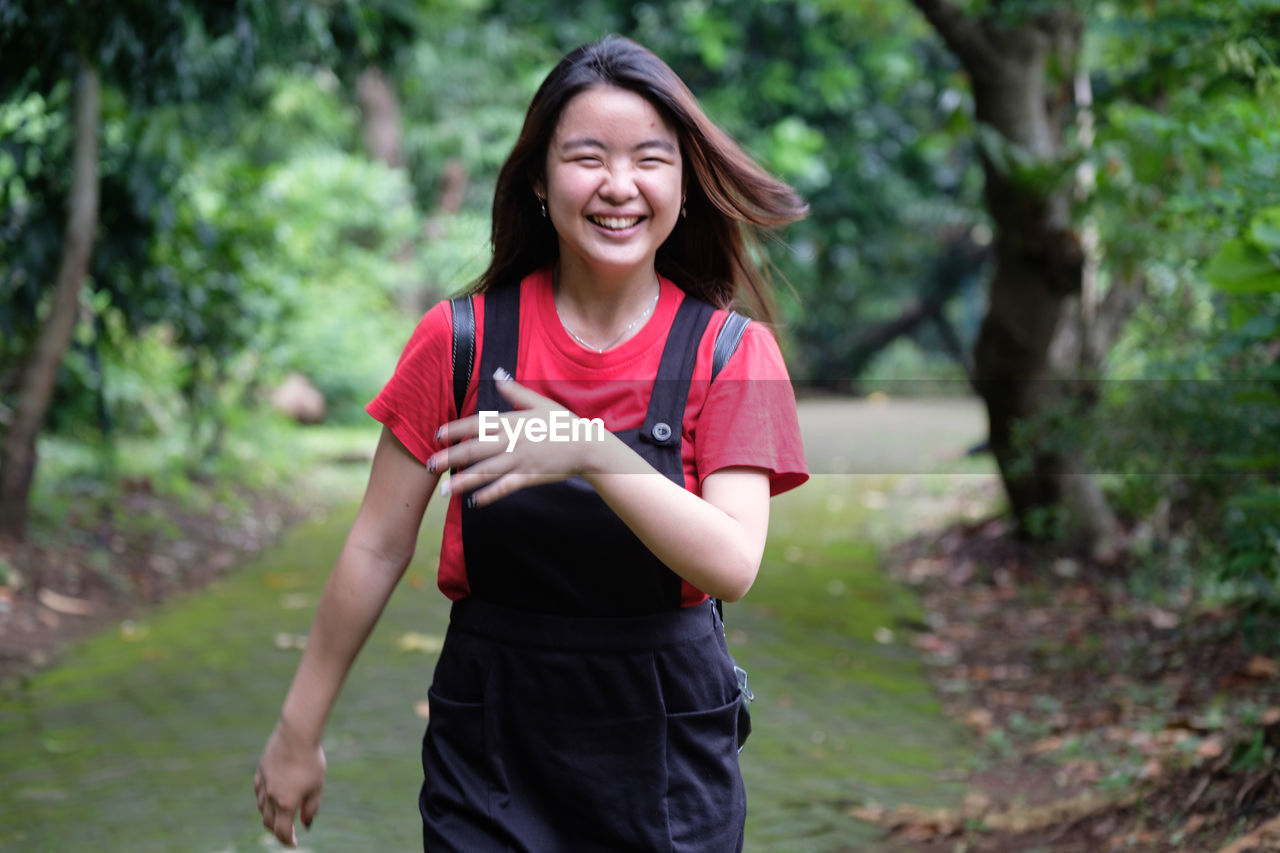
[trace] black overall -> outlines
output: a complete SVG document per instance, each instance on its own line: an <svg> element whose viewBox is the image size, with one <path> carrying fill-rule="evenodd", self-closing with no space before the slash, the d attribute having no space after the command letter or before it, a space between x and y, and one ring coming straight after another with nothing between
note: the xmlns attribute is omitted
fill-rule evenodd
<svg viewBox="0 0 1280 853"><path fill-rule="evenodd" d="M419 801L426 851L700 851L741 851L746 797L737 760L736 727L739 694L718 615L711 603L681 609L681 580L649 551L583 479L576 479L522 490L483 508L462 510L463 543L471 596L456 603L430 693L430 719L422 749L425 778ZM665 476L685 487L680 452L683 412L698 345L713 309L686 296L670 330L643 428L618 435ZM516 374L520 287L510 286L486 293L478 410L508 410L491 377L498 366Z"/></svg>

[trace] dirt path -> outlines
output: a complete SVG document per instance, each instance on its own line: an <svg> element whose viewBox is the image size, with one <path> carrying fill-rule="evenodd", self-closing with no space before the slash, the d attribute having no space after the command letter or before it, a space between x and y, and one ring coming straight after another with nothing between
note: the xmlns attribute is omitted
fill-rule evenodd
<svg viewBox="0 0 1280 853"><path fill-rule="evenodd" d="M961 793L953 781L971 754L971 736L945 718L905 633L922 618L919 602L879 571L880 547L924 510L955 511L954 478L990 479L981 463L953 462L981 436L981 417L968 403L874 405L812 401L801 407L815 480L775 501L770 545L760 577L748 600L727 610L732 651L749 670L759 699L752 710L757 729L742 759L751 802L747 849L803 852L868 849L879 830L850 816L851 808L869 803L954 803ZM325 576L349 524L350 510L291 531L278 548L206 590L119 625L76 648L49 671L0 687L0 850L200 851L211 853L273 849L256 817L249 781L261 742L273 722ZM436 502L424 526L419 555L352 674L326 735L330 774L320 818L302 844L311 851L414 849L420 844L415 804L423 707L432 664L447 620L447 604L432 586L442 503ZM834 476L840 466L860 476Z"/></svg>

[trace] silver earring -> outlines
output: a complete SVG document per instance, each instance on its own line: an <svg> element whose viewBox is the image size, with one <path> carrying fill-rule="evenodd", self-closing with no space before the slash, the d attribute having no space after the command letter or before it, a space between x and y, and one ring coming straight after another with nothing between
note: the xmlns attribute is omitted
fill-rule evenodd
<svg viewBox="0 0 1280 853"><path fill-rule="evenodd" d="M541 210L541 216L546 219L548 215L546 205L545 198L539 197L540 206Z"/></svg>

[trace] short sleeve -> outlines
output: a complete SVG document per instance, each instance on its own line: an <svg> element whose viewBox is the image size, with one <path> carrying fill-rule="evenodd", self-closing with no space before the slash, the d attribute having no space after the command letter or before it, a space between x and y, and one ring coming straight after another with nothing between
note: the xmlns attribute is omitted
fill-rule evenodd
<svg viewBox="0 0 1280 853"><path fill-rule="evenodd" d="M441 302L428 311L415 329L401 354L394 373L380 392L366 407L366 411L390 430L418 460L425 464L428 458L443 446L435 441L435 434L439 427L452 420L452 316L448 302Z"/></svg>
<svg viewBox="0 0 1280 853"><path fill-rule="evenodd" d="M708 390L706 401L698 420L695 446L697 469L701 478L726 467L745 466L764 468L770 473L770 495L776 495L801 485L809 478L800 432L794 391L777 343L769 329L762 324L754 322L748 325L738 348Z"/></svg>

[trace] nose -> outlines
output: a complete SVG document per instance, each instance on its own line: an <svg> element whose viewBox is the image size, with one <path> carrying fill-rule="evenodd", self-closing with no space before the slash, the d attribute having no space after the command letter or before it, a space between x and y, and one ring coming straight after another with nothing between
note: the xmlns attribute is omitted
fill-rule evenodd
<svg viewBox="0 0 1280 853"><path fill-rule="evenodd" d="M637 187L632 168L625 166L616 166L607 170L603 181L598 191L601 198L609 203L618 204L629 200L637 194Z"/></svg>

